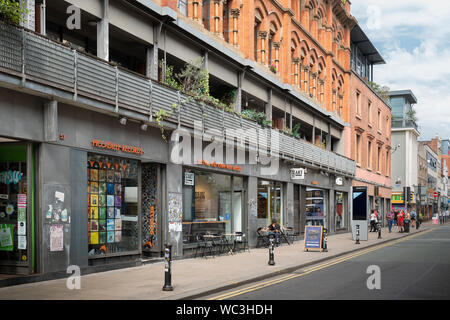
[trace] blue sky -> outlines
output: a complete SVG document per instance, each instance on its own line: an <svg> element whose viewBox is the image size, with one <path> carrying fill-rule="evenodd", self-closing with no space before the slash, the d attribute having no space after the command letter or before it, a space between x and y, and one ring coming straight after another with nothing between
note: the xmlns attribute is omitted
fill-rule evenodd
<svg viewBox="0 0 450 320"><path fill-rule="evenodd" d="M351 0L352 15L357 19L360 25L370 39L380 52L387 64L374 67L374 81L382 85L386 85L392 90L400 90L411 89L419 101L414 107L417 112L418 124L421 135L419 140L429 140L437 134L442 138L450 139L450 0Z"/></svg>

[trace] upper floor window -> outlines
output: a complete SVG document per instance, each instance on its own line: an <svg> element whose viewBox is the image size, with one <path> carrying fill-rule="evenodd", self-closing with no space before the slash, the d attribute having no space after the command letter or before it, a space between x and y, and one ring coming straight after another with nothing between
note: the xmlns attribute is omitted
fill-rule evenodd
<svg viewBox="0 0 450 320"><path fill-rule="evenodd" d="M372 103L369 99L368 104L368 123L371 124L372 124Z"/></svg>
<svg viewBox="0 0 450 320"><path fill-rule="evenodd" d="M356 112L358 116L361 116L361 94L358 90L356 93Z"/></svg>

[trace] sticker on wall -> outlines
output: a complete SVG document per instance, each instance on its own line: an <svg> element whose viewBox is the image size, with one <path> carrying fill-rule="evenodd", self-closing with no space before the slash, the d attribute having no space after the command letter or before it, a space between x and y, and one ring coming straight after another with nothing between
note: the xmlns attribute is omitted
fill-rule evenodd
<svg viewBox="0 0 450 320"><path fill-rule="evenodd" d="M50 251L53 252L59 251L63 251L63 225L51 225L50 228Z"/></svg>
<svg viewBox="0 0 450 320"><path fill-rule="evenodd" d="M6 213L4 212L0 212L0 218L5 218L6 217Z"/></svg>
<svg viewBox="0 0 450 320"><path fill-rule="evenodd" d="M0 199L3 200L8 200L9 199L9 195L7 194L0 194Z"/></svg>
<svg viewBox="0 0 450 320"><path fill-rule="evenodd" d="M61 213L61 219L63 222L67 222L68 218L67 209L64 209Z"/></svg>
<svg viewBox="0 0 450 320"><path fill-rule="evenodd" d="M6 214L10 215L14 213L14 206L12 204L8 204L6 207L5 212L6 210Z"/></svg>
<svg viewBox="0 0 450 320"><path fill-rule="evenodd" d="M26 236L24 235L19 235L18 238L18 249L21 250L26 250L27 244Z"/></svg>
<svg viewBox="0 0 450 320"><path fill-rule="evenodd" d="M18 235L22 236L26 235L26 222L24 221L19 221L18 223L18 227L17 231Z"/></svg>

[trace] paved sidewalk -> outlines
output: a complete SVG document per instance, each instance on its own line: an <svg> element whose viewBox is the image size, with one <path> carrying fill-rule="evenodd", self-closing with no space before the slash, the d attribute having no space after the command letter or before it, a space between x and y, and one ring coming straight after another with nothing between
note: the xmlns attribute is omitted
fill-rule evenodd
<svg viewBox="0 0 450 320"><path fill-rule="evenodd" d="M129 268L86 275L81 277L81 290L69 290L66 286L66 279L61 279L15 286L0 288L0 299L31 299L35 300L54 299L106 300L113 299L150 299L154 300L163 299L190 299L202 293L217 291L253 281L260 280L286 272L291 272L301 267L357 250L418 233L434 227L429 223L424 223L419 230L414 229L409 233L397 233L397 227L393 227L393 232L389 234L386 227L382 229L382 239L377 239L378 233L369 233L369 240L356 245L350 233L341 234L328 236L328 252L303 252L303 241L298 241L291 245L284 244L275 249L275 266L268 266L268 250L264 248L241 252L231 255L224 255L208 259L202 258L177 260L172 263L172 284L175 289L171 292L161 291L164 284L164 262Z"/></svg>

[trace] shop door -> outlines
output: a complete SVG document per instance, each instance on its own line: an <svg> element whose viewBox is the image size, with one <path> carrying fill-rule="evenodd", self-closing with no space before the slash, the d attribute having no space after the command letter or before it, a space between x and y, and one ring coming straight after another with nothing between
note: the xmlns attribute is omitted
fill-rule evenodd
<svg viewBox="0 0 450 320"><path fill-rule="evenodd" d="M34 170L31 144L7 143L0 143L0 273L7 274L28 274L32 273L34 260L32 247L34 243L33 239L32 228L34 220L33 204L34 196Z"/></svg>
<svg viewBox="0 0 450 320"><path fill-rule="evenodd" d="M161 198L161 168L159 164L146 163L142 165L142 204L141 208L142 212L142 250L144 255L149 256L160 256L162 250L161 227L163 222L162 217L160 214L161 210L161 202L159 201Z"/></svg>

